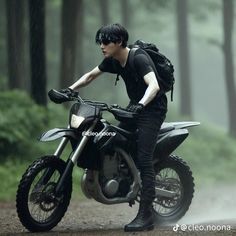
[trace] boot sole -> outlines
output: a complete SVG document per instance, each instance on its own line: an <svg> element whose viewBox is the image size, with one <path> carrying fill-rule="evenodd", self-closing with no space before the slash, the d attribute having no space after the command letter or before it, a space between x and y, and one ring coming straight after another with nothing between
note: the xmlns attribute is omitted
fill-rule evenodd
<svg viewBox="0 0 236 236"><path fill-rule="evenodd" d="M149 231L154 229L154 223L153 225L149 225L145 227L139 228L124 228L124 231L127 232L136 232L145 231Z"/></svg>

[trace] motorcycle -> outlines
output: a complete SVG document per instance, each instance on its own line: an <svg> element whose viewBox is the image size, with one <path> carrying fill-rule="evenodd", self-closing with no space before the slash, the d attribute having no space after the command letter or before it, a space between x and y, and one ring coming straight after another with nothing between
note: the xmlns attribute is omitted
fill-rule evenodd
<svg viewBox="0 0 236 236"><path fill-rule="evenodd" d="M42 134L39 140L46 142L61 139L60 143L53 155L46 155L36 160L31 164L23 175L18 187L16 201L16 205L18 216L24 227L33 232L50 230L58 224L66 212L70 202L72 190L72 177L73 167L77 165L84 170L80 182L83 193L87 198L92 199L104 204L112 204L127 203L131 206L140 200L141 181L139 171L135 163L137 133L126 130L111 124L103 118L103 113L107 111L113 114L116 120L124 122L131 122L138 115L116 105L108 106L106 103L82 99L78 93L63 93L52 89L49 93L50 99L56 103L60 103L68 101L74 101L70 111L68 128L55 128ZM185 161L172 153L188 136L188 127L200 125L198 122L172 122L163 124L159 133L153 157L153 163L155 171L155 185L156 197L153 203L153 211L156 224L165 224L177 222L188 210L194 194L194 180L191 170ZM69 142L72 150L66 162L60 158Z"/></svg>

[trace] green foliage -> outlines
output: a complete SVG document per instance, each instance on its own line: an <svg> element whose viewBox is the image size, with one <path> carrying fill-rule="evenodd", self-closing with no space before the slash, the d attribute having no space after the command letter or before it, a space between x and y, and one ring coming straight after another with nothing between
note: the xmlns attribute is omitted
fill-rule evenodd
<svg viewBox="0 0 236 236"><path fill-rule="evenodd" d="M45 154L45 149L51 153L55 145L49 144L42 145L37 140L37 139L41 133L50 128L59 127L67 127L67 113L63 106L50 105L48 109L35 104L33 100L24 92L15 90L16 91L1 92L0 97L0 160L4 160L10 156L24 159L35 158L35 155L39 156L39 154Z"/></svg>
<svg viewBox="0 0 236 236"><path fill-rule="evenodd" d="M197 128L191 128L189 137L184 144L184 145L179 148L178 152L183 158L189 162L193 171L197 183L201 185L208 183L230 182L234 181L235 174L236 168L236 160L235 158L236 154L235 139L229 137L226 133L211 126L212 125L201 124L201 126Z"/></svg>
<svg viewBox="0 0 236 236"><path fill-rule="evenodd" d="M16 191L21 177L29 165L37 158L44 155L51 154L54 152L59 142L50 142L42 143L37 141L37 139L42 132L55 127L67 127L68 117L68 111L61 105L57 105L50 103L48 108L41 107L35 104L33 100L25 93L20 91L9 91L0 93L0 179L2 180L0 183L0 188L7 191L0 191L0 200L9 201L15 199ZM76 170L74 174L76 194L80 192L78 185L81 175L81 171ZM63 158L68 156L71 150L66 149L63 154Z"/></svg>
<svg viewBox="0 0 236 236"><path fill-rule="evenodd" d="M9 91L7 92L2 92L0 95L0 137L1 141L0 146L1 153L0 151L1 158L7 155L12 155L22 153L31 148L31 139L37 135L40 130L42 130L46 123L46 110L41 107L36 105L24 92L18 91Z"/></svg>
<svg viewBox="0 0 236 236"><path fill-rule="evenodd" d="M0 191L0 200L3 201L11 201L15 199L16 194L16 190L19 183L22 175L25 171L27 167L30 163L29 161L25 162L17 161L18 160L11 161L13 160L8 160L2 165L0 165L0 179L1 179L0 183L0 187L2 191Z"/></svg>
<svg viewBox="0 0 236 236"><path fill-rule="evenodd" d="M189 164L192 171L197 185L206 185L218 183L222 183L234 181L236 168L236 152L235 139L228 136L225 131L210 123L203 121L199 121L201 122L200 126L188 128L189 132L189 136L188 137L181 146L177 149L175 153L181 157ZM186 121L190 120L189 117L182 117L172 108L168 113L167 120L168 122L177 121Z"/></svg>
<svg viewBox="0 0 236 236"><path fill-rule="evenodd" d="M5 191L0 191L0 201L11 201L15 200L17 188L24 172L25 172L28 167L32 162L33 161L25 161L23 162L19 160L12 160L8 159L4 164L0 165L0 189ZM82 195L81 190L79 186L81 177L83 173L81 169L75 168L74 172L73 173L73 194L72 196L76 198L78 195Z"/></svg>

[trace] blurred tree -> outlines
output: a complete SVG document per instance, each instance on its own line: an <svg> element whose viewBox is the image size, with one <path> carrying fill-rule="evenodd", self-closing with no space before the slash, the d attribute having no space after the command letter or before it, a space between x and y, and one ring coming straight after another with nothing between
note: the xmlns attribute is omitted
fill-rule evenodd
<svg viewBox="0 0 236 236"><path fill-rule="evenodd" d="M228 0L226 1L222 0L223 6L223 18L224 38L223 49L225 61L225 77L226 81L227 97L228 102L229 120L229 131L230 135L236 137L236 105L236 93L234 79L234 65L233 61L232 34L233 29L234 9L234 4L233 0Z"/></svg>
<svg viewBox="0 0 236 236"><path fill-rule="evenodd" d="M80 6L78 10L78 30L77 28L78 33L78 37L77 42L78 48L77 53L78 57L78 61L77 65L78 71L80 75L84 73L84 53L83 49L84 45L83 40L85 38L84 35L84 17L83 13L84 9L84 4L83 0L80 0Z"/></svg>
<svg viewBox="0 0 236 236"><path fill-rule="evenodd" d="M188 4L187 0L177 0L176 4L177 18L177 24L178 46L178 50L179 62L180 74L179 78L180 88L180 111L182 115L186 115L187 116L192 117L192 102L191 91L190 72L190 68L189 43L188 22L187 18Z"/></svg>
<svg viewBox="0 0 236 236"><path fill-rule="evenodd" d="M7 73L8 73L7 66L7 38L6 40L7 32L7 20L6 5L6 1L0 1L0 56L0 91L2 91L8 88Z"/></svg>
<svg viewBox="0 0 236 236"><path fill-rule="evenodd" d="M46 85L46 70L45 47L45 0L29 0L29 5L30 27L30 49L31 71L31 94L36 103L42 105L47 106Z"/></svg>
<svg viewBox="0 0 236 236"><path fill-rule="evenodd" d="M109 14L109 5L108 0L100 0L101 16L102 25L106 25L109 24L109 19L110 21Z"/></svg>
<svg viewBox="0 0 236 236"><path fill-rule="evenodd" d="M166 8L168 9L172 8L172 6L173 0L165 1L167 0L149 0L145 2L146 1L141 0L137 1L137 0L135 1L138 2L139 7L141 5L147 9L151 11L155 11L155 12L159 10L162 10Z"/></svg>
<svg viewBox="0 0 236 236"><path fill-rule="evenodd" d="M122 20L122 24L125 28L129 28L131 16L130 8L130 4L129 0L121 0L121 10Z"/></svg>
<svg viewBox="0 0 236 236"><path fill-rule="evenodd" d="M5 3L6 3L7 19L7 36L8 62L8 83L9 89L19 88L23 88L25 75L24 73L25 69L25 65L24 44L25 39L24 36L24 16L25 4L26 4L25 0L17 1L19 0L6 0Z"/></svg>
<svg viewBox="0 0 236 236"><path fill-rule="evenodd" d="M79 17L82 1L80 0L63 0L62 7L62 20L61 22L62 26L61 35L62 39L61 52L61 67L60 84L61 88L65 88L69 86L73 83L75 74L76 51L76 47L78 28Z"/></svg>

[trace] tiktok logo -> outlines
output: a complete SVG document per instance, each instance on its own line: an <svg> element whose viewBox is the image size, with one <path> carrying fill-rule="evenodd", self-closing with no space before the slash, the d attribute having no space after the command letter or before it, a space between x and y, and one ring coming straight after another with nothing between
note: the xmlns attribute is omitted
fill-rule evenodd
<svg viewBox="0 0 236 236"><path fill-rule="evenodd" d="M177 232L180 226L181 225L175 224L177 225L173 226L173 231Z"/></svg>

